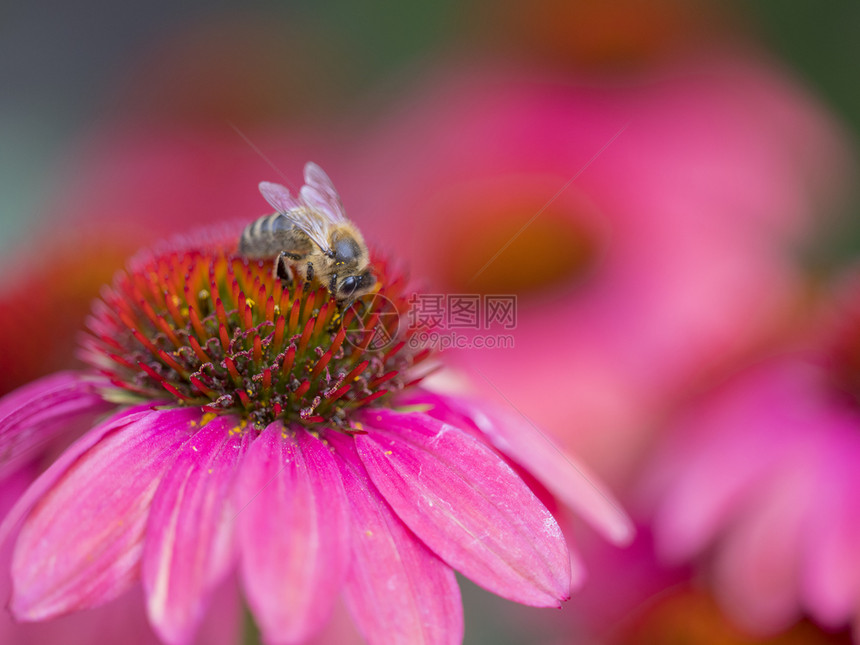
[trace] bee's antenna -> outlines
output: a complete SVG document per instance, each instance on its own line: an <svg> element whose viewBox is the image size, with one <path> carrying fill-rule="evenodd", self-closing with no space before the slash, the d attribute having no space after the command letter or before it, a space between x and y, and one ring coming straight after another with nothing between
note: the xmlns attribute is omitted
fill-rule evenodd
<svg viewBox="0 0 860 645"><path fill-rule="evenodd" d="M261 158L282 178L285 184L294 194L298 194L298 192L286 176L244 133L231 121L226 121L231 127L257 154Z"/></svg>

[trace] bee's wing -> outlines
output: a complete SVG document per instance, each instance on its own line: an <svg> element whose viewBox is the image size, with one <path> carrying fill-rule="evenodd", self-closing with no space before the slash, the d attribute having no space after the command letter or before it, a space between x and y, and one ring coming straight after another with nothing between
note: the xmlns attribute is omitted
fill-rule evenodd
<svg viewBox="0 0 860 645"><path fill-rule="evenodd" d="M259 183L259 188L260 192L269 204L278 212L285 215L292 210L301 207L301 202L296 198L291 195L289 189L279 184L264 181Z"/></svg>
<svg viewBox="0 0 860 645"><path fill-rule="evenodd" d="M305 166L304 171L305 185L301 188L300 193L302 200L309 206L320 212L334 223L347 221L345 210L341 200L330 178L318 165L309 161Z"/></svg>
<svg viewBox="0 0 860 645"><path fill-rule="evenodd" d="M259 187L260 192L269 204L301 230L326 254L330 254L331 250L328 243L326 226L320 217L316 217L310 212L308 207L295 197L291 195L289 189L281 185L269 182L260 182Z"/></svg>

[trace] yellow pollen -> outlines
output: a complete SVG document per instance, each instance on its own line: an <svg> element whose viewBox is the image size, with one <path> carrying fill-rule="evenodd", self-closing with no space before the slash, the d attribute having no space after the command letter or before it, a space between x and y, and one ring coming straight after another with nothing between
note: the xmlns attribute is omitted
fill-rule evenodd
<svg viewBox="0 0 860 645"><path fill-rule="evenodd" d="M217 414L210 412L206 412L202 417L200 421L200 426L202 427L206 425L214 419L217 418Z"/></svg>
<svg viewBox="0 0 860 645"><path fill-rule="evenodd" d="M255 306L255 302L253 299L249 298L246 299L246 303L249 307L253 308Z"/></svg>
<svg viewBox="0 0 860 645"><path fill-rule="evenodd" d="M229 430L228 434L231 436L235 436L241 434L247 426L248 424L247 420L243 419L240 419L239 423L235 426Z"/></svg>
<svg viewBox="0 0 860 645"><path fill-rule="evenodd" d="M177 295L173 294L171 297L171 301L174 306L178 306L180 305L182 301Z"/></svg>

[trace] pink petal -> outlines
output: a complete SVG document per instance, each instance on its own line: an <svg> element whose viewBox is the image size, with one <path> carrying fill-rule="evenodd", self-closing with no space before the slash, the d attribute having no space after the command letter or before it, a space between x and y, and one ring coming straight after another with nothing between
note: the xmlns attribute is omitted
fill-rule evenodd
<svg viewBox="0 0 860 645"><path fill-rule="evenodd" d="M336 443L345 487L348 492L352 514L352 565L345 589L344 597L353 619L370 645L394 643L423 645L462 642L464 626L460 591L453 571L412 534L394 513L372 484L349 439Z"/></svg>
<svg viewBox="0 0 860 645"><path fill-rule="evenodd" d="M237 423L234 417L220 417L208 423L179 449L171 467L158 487L150 510L142 562L142 574L150 619L164 641L171 643L188 643L192 638L204 614L212 590L229 571L234 555L233 520L236 511L229 503L229 496L239 460L245 448L247 434L230 433Z"/></svg>
<svg viewBox="0 0 860 645"><path fill-rule="evenodd" d="M157 637L147 619L142 590L136 585L133 589L116 599L97 608L73 613L46 621L24 623L13 621L10 615L0 616L0 643L22 645L163 645L163 641ZM242 620L242 609L235 583L232 588L222 588L216 593L212 609L208 612L199 636L195 642L199 645L236 645L241 642L239 637Z"/></svg>
<svg viewBox="0 0 860 645"><path fill-rule="evenodd" d="M60 372L33 382L12 392L0 400L0 475L15 467L22 459L38 450L61 432L84 429L96 416L115 407L103 399L97 392L99 382L83 379L78 372Z"/></svg>
<svg viewBox="0 0 860 645"><path fill-rule="evenodd" d="M832 627L840 627L856 614L857 602L860 597L860 550L856 547L860 541L860 475L857 466L857 460L860 453L860 438L857 434L856 420L852 417L829 420L823 416L820 424L811 430L816 441L821 444L817 449L819 460L815 481L814 499L807 522L802 591L809 609L818 620Z"/></svg>
<svg viewBox="0 0 860 645"><path fill-rule="evenodd" d="M251 446L242 463L236 487L237 528L241 544L242 576L248 602L268 643L291 643L303 641L320 628L328 618L345 579L349 562L349 511L341 477L336 461L324 443L304 430L286 431L279 422L267 427Z"/></svg>
<svg viewBox="0 0 860 645"><path fill-rule="evenodd" d="M121 410L85 434L70 445L50 467L43 472L17 501L0 524L0 544L4 543L18 526L30 510L55 484L76 460L106 435L149 415L151 411L150 403L132 408Z"/></svg>
<svg viewBox="0 0 860 645"><path fill-rule="evenodd" d="M818 384L809 383L809 369L779 365L747 374L741 384L717 393L715 398L702 404L692 413L677 424L680 431L665 451L655 459L643 487L657 508L654 523L657 548L670 561L684 559L707 547L725 525L733 521L751 501L749 493L771 477L774 471L818 419L818 412L807 393Z"/></svg>
<svg viewBox="0 0 860 645"><path fill-rule="evenodd" d="M758 493L757 504L745 511L728 533L717 556L716 569L717 590L722 603L747 629L757 634L770 634L786 628L800 617L799 581L801 564L798 555L802 552L805 525L810 504L815 504L810 493L812 472L808 468L807 456L799 450Z"/></svg>
<svg viewBox="0 0 860 645"><path fill-rule="evenodd" d="M561 531L553 517L509 466L487 446L459 429L422 414L402 414L383 409L362 415L370 434L356 436L355 441L360 456L373 482L406 525L448 564L490 591L508 599L533 606L557 606L569 597L571 578L569 554Z"/></svg>
<svg viewBox="0 0 860 645"><path fill-rule="evenodd" d="M38 474L38 469L36 465L32 463L28 463L12 471L0 478L0 518L4 517L9 510L15 505Z"/></svg>
<svg viewBox="0 0 860 645"><path fill-rule="evenodd" d="M769 433L760 431L751 420L745 424L739 421L720 432L707 435L685 437L685 448L665 452L664 459L657 462L662 467L651 469L656 478L675 478L675 483L663 482L654 523L656 544L661 555L669 561L677 562L690 557L708 546L725 524L732 521L748 502L747 493L767 477L782 454L779 448L773 449Z"/></svg>
<svg viewBox="0 0 860 645"><path fill-rule="evenodd" d="M559 500L582 515L592 526L613 543L624 545L629 544L635 532L632 521L611 494L588 468L560 447L546 434L542 432L525 418L513 413L481 405L462 397L442 396L427 392L421 392L413 396L412 403L419 404L422 400L437 408L429 413L435 417L447 410L468 420L487 437L496 448L525 468ZM462 425L451 419L453 425Z"/></svg>
<svg viewBox="0 0 860 645"><path fill-rule="evenodd" d="M188 438L193 420L200 415L195 408L142 413L125 418L70 464L64 463L60 477L48 470L42 477L55 482L37 502L21 529L13 557L12 572L14 591L10 606L16 617L22 620L40 620L75 610L100 605L126 590L137 576L143 535L150 504L160 477L176 448ZM79 443L90 443L88 434ZM38 490L41 478L33 484Z"/></svg>

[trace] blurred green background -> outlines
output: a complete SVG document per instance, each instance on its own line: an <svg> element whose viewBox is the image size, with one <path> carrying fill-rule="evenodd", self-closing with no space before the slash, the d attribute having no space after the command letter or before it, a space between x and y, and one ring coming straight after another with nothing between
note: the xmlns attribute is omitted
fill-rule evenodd
<svg viewBox="0 0 860 645"><path fill-rule="evenodd" d="M243 70L230 68L231 56L248 43L247 30L264 24L269 32L261 46L272 50L269 84L269 97L258 85L246 103L226 101L221 107L222 127L230 115L279 120L279 109L289 104L289 117L300 121L357 114L367 116L399 94L435 59L456 56L467 59L501 51L516 58L545 57L547 66L559 63L516 34L516 2L451 1L408 3L384 0L354 3L346 0L278 2L254 0L244 3L153 0L144 4L85 0L78 2L6 3L0 12L0 246L9 246L42 216L59 163L88 131L109 122L182 112L183 106L171 103L170 92L182 83L182 74L206 73L211 81L224 72L224 83L234 82ZM860 130L860 96L855 87L860 74L860 4L849 0L827 2L764 0L722 2L620 2L618 11L622 15L634 6L642 17L673 11L681 16L679 30L698 12L704 24L713 20L721 38L741 37L764 46L795 71L855 134ZM173 70L162 69L167 80L159 87L157 52L187 38L224 38L223 23L238 25L239 35L222 43L224 55ZM276 91L285 84L301 89L300 96L286 102ZM152 95L133 92L141 75L159 91ZM612 56L580 59L577 64L620 63ZM208 54L219 51L218 43L208 41L202 48ZM279 78L274 72L284 62L290 74ZM524 15L532 11L527 3L521 3ZM602 3L575 2L585 7Z"/></svg>

